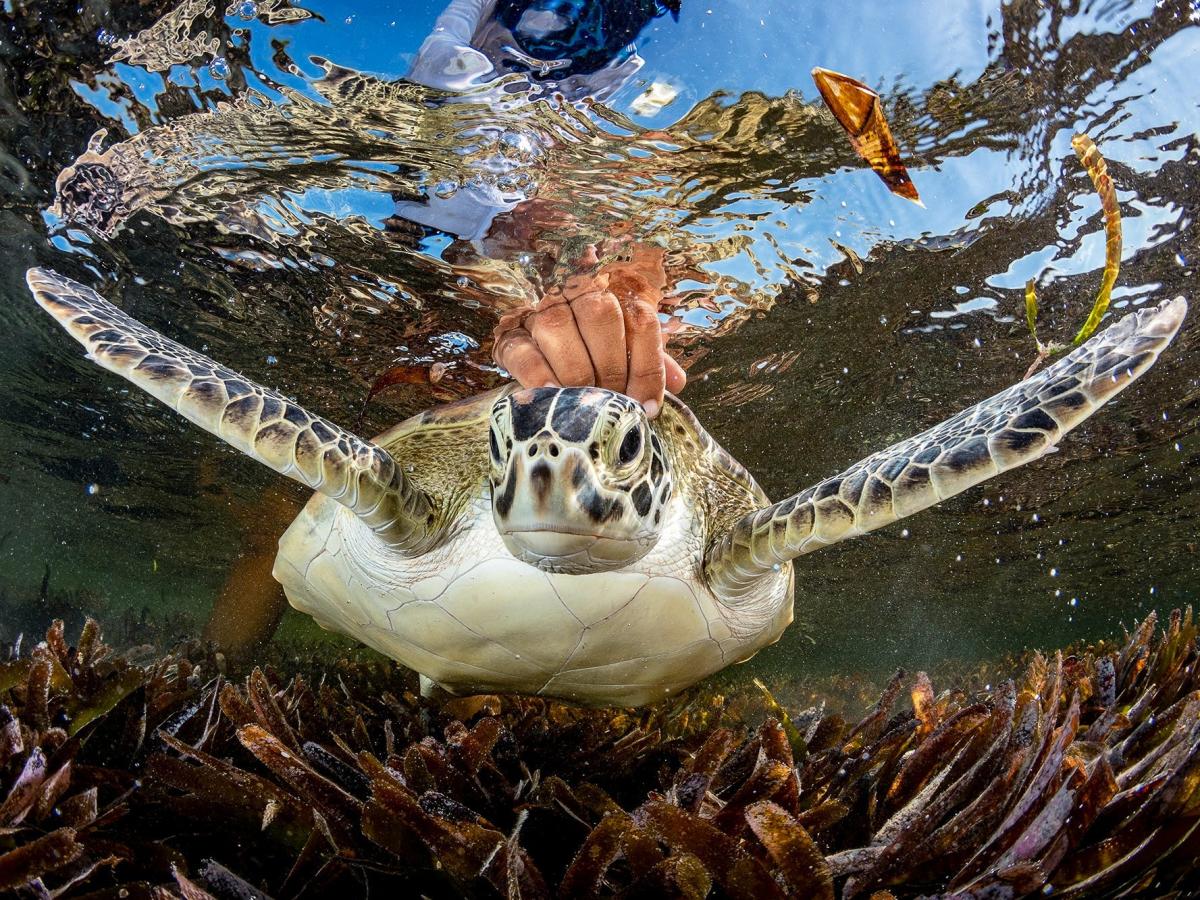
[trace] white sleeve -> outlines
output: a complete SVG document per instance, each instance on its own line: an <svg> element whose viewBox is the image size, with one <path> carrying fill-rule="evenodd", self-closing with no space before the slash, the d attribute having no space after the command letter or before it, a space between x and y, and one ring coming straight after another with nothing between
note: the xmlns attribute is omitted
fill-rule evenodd
<svg viewBox="0 0 1200 900"><path fill-rule="evenodd" d="M453 0L436 21L432 32L422 44L406 78L411 81L433 88L451 91L465 90L484 81L494 68L488 57L471 46L471 41L481 21L492 13L496 0Z"/></svg>

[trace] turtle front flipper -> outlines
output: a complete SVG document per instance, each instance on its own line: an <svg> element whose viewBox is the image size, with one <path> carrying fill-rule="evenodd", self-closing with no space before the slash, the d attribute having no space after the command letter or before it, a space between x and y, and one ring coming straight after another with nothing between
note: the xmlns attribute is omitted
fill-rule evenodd
<svg viewBox="0 0 1200 900"><path fill-rule="evenodd" d="M414 486L388 452L309 412L277 392L257 384L137 322L89 288L49 270L30 269L26 280L39 304L88 350L89 359L124 377L188 419L254 459L339 502L364 520L382 539L404 553L422 553L437 537L434 527L438 519L431 498Z"/></svg>
<svg viewBox="0 0 1200 900"><path fill-rule="evenodd" d="M1048 368L928 430L866 458L845 471L779 503L744 516L727 534L717 535L706 557L706 576L716 595L732 603L754 594L756 580L780 565L801 555L884 526L929 507L998 474L1031 461L1050 451L1064 434L1074 428L1151 367L1179 329L1188 306L1181 297L1127 316Z"/></svg>

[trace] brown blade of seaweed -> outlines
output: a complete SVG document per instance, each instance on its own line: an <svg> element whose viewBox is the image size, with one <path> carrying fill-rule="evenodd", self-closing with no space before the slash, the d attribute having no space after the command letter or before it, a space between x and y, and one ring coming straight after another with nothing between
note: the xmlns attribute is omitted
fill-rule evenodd
<svg viewBox="0 0 1200 900"><path fill-rule="evenodd" d="M390 813L384 804L374 802L376 783L382 781L406 790L396 779L394 774L369 753L364 751L359 756L360 767L372 782L373 800L365 804L361 825L362 834L374 844L386 850L399 859L406 860L411 864L434 865L428 846L406 821Z"/></svg>
<svg viewBox="0 0 1200 900"><path fill-rule="evenodd" d="M21 823L34 806L43 783L47 776L47 761L41 747L34 747L25 762L0 808L0 824L13 825Z"/></svg>
<svg viewBox="0 0 1200 900"><path fill-rule="evenodd" d="M755 768L739 787L734 794L727 799L724 806L712 819L714 826L727 831L740 819L744 808L757 801L773 797L776 792L787 783L793 771L790 765L767 757L760 747L759 757Z"/></svg>
<svg viewBox="0 0 1200 900"><path fill-rule="evenodd" d="M280 805L290 805L293 801L287 791L273 782L259 775L245 771L227 761L205 753L164 732L159 732L158 736L167 746L186 758L190 758L201 765L199 770L178 759L161 754L153 754L147 762L151 767L161 760L164 767L164 776L171 772L178 776L173 785L182 790L189 790L189 786L197 787L197 779L209 777L213 786L223 785L234 795L256 803L259 816L268 802L273 801ZM180 768L171 764L182 764Z"/></svg>
<svg viewBox="0 0 1200 900"><path fill-rule="evenodd" d="M765 703L768 709L777 720L794 752L799 753L804 752L804 743L802 735L793 723L786 709L780 705L761 679L755 677L752 682L761 692Z"/></svg>
<svg viewBox="0 0 1200 900"><path fill-rule="evenodd" d="M847 752L879 737L887 723L890 712L902 690L904 675L903 671L897 670L891 677L872 710L859 724L854 727L844 741L844 748Z"/></svg>
<svg viewBox="0 0 1200 900"><path fill-rule="evenodd" d="M47 777L41 786L32 811L32 821L43 821L52 813L61 798L65 795L71 784L72 768L72 763L69 759Z"/></svg>
<svg viewBox="0 0 1200 900"><path fill-rule="evenodd" d="M37 731L45 730L49 725L49 715L48 711L52 673L52 662L58 662L44 647L35 647L26 680L25 702L20 717L29 727Z"/></svg>
<svg viewBox="0 0 1200 900"><path fill-rule="evenodd" d="M860 81L828 69L817 67L812 70L812 77L826 105L847 134L854 149L871 167L892 193L914 202L923 207L916 188L908 174L883 112L878 94Z"/></svg>
<svg viewBox="0 0 1200 900"><path fill-rule="evenodd" d="M397 820L420 838L438 864L461 886L469 885L479 877L488 861L505 844L506 836L497 831L483 828L470 822L449 822L426 812L410 791L398 782L381 766L369 772L372 780L372 797L363 810L363 830L370 838L393 831Z"/></svg>
<svg viewBox="0 0 1200 900"><path fill-rule="evenodd" d="M223 897L234 897L240 900L271 900L270 896L260 889L251 884L218 862L210 859L204 862L200 869L199 874L202 879L212 891Z"/></svg>
<svg viewBox="0 0 1200 900"><path fill-rule="evenodd" d="M1125 840L1112 842L1098 858L1099 864L1082 870L1080 879L1066 881L1060 890L1055 888L1055 895L1070 898L1088 898L1113 894L1116 888L1141 883L1146 873L1154 871L1156 865L1167 859L1176 848L1185 846L1200 833L1200 819L1190 817L1181 819L1167 819L1164 824L1147 832L1128 830L1121 835ZM1193 859L1190 863L1191 873L1195 872ZM1119 895L1130 896L1132 890ZM1195 885L1184 882L1189 888Z"/></svg>
<svg viewBox="0 0 1200 900"><path fill-rule="evenodd" d="M212 894L189 879L177 867L173 866L172 873L181 896L185 900L218 900Z"/></svg>
<svg viewBox="0 0 1200 900"><path fill-rule="evenodd" d="M180 759L154 753L148 760L145 769L147 776L157 785L185 793L163 801L172 816L182 820L221 821L230 827L252 830L262 839L280 842L295 849L302 846L313 826L312 808L298 799L289 797L280 789L272 785L279 793L276 798L239 787L206 767L191 765ZM269 830L269 834L262 838L262 833Z"/></svg>
<svg viewBox="0 0 1200 900"><path fill-rule="evenodd" d="M369 790L369 779L354 766L344 761L342 757L328 750L323 746L312 741L305 741L302 748L303 756L318 772L361 801L365 798ZM348 755L353 759L357 755L347 750Z"/></svg>
<svg viewBox="0 0 1200 900"><path fill-rule="evenodd" d="M475 775L489 758L503 731L503 727L499 720L491 717L481 718L470 730L464 729L452 739L447 732L447 744L452 758L469 774Z"/></svg>
<svg viewBox="0 0 1200 900"><path fill-rule="evenodd" d="M717 728L710 733L701 747L676 776L672 791L672 795L677 805L694 813L699 812L709 790L716 772L725 762L735 743L735 736L728 728Z"/></svg>
<svg viewBox="0 0 1200 900"><path fill-rule="evenodd" d="M1117 792L1117 785L1112 768L1107 759L1102 757L1097 761L1083 786L1079 790L1078 797L1062 829L1053 844L1040 861L1041 868L1047 873L1047 879L1053 883L1053 874L1067 854L1076 848L1097 818L1101 810Z"/></svg>
<svg viewBox="0 0 1200 900"><path fill-rule="evenodd" d="M1118 773L1118 784L1123 788L1127 787L1154 775L1163 758L1189 740L1189 730L1200 717L1200 691L1195 691L1183 698L1166 711L1154 717L1153 734L1145 743L1154 745L1147 751L1130 754L1138 760ZM1130 752L1131 748L1122 743L1118 749L1122 756ZM1148 723L1147 731L1152 730Z"/></svg>
<svg viewBox="0 0 1200 900"><path fill-rule="evenodd" d="M1073 769L1055 793L1020 834L1016 837L994 865L995 870L1003 871L1019 863L1031 862L1049 846L1065 826L1075 809L1076 799L1087 779L1079 769Z"/></svg>
<svg viewBox="0 0 1200 900"><path fill-rule="evenodd" d="M105 680L100 690L85 698L69 696L65 706L65 710L70 719L68 730L69 735L77 735L93 721L106 715L144 684L145 678L144 673L135 668L129 668Z"/></svg>
<svg viewBox="0 0 1200 900"><path fill-rule="evenodd" d="M69 657L69 649L65 637L65 626L62 619L54 619L46 631L45 644L65 668Z"/></svg>
<svg viewBox="0 0 1200 900"><path fill-rule="evenodd" d="M926 780L930 772L949 754L953 753L960 743L971 738L976 728L989 718L991 711L985 703L976 703L953 714L939 725L913 752L903 764L887 792L889 803L896 804L906 802Z"/></svg>
<svg viewBox="0 0 1200 900"><path fill-rule="evenodd" d="M70 862L54 870L51 876L52 889L48 895L53 898L80 896L80 891L74 890L78 886L82 886L90 879L104 869L110 870L129 860L128 855L120 856L113 854L97 858L90 854L83 854ZM97 896L92 892L91 897Z"/></svg>
<svg viewBox="0 0 1200 900"><path fill-rule="evenodd" d="M559 886L559 895L566 898L581 897L595 897L601 893L603 880L608 869L617 858L621 850L623 832L632 826L632 820L622 814L611 814L604 817L588 835L565 872Z"/></svg>
<svg viewBox="0 0 1200 900"><path fill-rule="evenodd" d="M76 832L70 828L62 828L37 838L4 854L0 854L0 891L9 891L29 885L33 880L42 877L71 862L84 852L84 848L76 839Z"/></svg>
<svg viewBox="0 0 1200 900"><path fill-rule="evenodd" d="M337 784L312 769L303 759L290 751L284 743L259 726L249 725L237 730L238 741L265 766L307 802L316 807L339 832L349 829L361 813L361 803Z"/></svg>
<svg viewBox="0 0 1200 900"><path fill-rule="evenodd" d="M713 881L703 863L692 854L682 853L661 861L640 877L625 891L619 895L622 900L659 900L666 897L675 900L703 900L711 894Z"/></svg>
<svg viewBox="0 0 1200 900"><path fill-rule="evenodd" d="M826 856L826 862L832 874L835 879L868 869L875 864L886 848L879 846L866 846L840 851Z"/></svg>
<svg viewBox="0 0 1200 900"><path fill-rule="evenodd" d="M218 695L220 708L223 715L237 728L254 723L256 719L256 713L254 709L233 684L225 683L221 688Z"/></svg>
<svg viewBox="0 0 1200 900"><path fill-rule="evenodd" d="M1078 728L1079 720L1078 694L1074 694L1064 724L1056 729L1026 787L1011 806L1007 816L991 837L953 879L952 886L965 884L977 879L984 868L991 868L987 861L996 858L1026 826L1028 822L1047 802L1046 792L1056 777L1061 777L1064 756Z"/></svg>
<svg viewBox="0 0 1200 900"><path fill-rule="evenodd" d="M7 706L0 705L0 771L5 768L9 760L24 752L24 742L19 721Z"/></svg>
<svg viewBox="0 0 1200 900"><path fill-rule="evenodd" d="M811 834L818 834L842 821L850 813L850 807L843 802L836 800L828 800L815 807L802 811L797 818L800 824Z"/></svg>
<svg viewBox="0 0 1200 900"><path fill-rule="evenodd" d="M834 894L833 876L820 850L806 830L781 807L769 801L761 801L746 808L744 813L747 825L771 857L792 896L833 900Z"/></svg>
<svg viewBox="0 0 1200 900"><path fill-rule="evenodd" d="M257 722L264 730L286 746L291 753L298 755L302 753L300 743L279 706L273 690L261 668L255 666L247 680L247 692L250 704L254 710Z"/></svg>
<svg viewBox="0 0 1200 900"><path fill-rule="evenodd" d="M98 788L93 787L62 800L58 805L58 814L63 824L78 829L90 824L95 821L98 813Z"/></svg>
<svg viewBox="0 0 1200 900"><path fill-rule="evenodd" d="M919 671L910 692L914 715L920 723L917 736L921 741L936 728L938 724L937 711L935 697L929 676L923 671Z"/></svg>
<svg viewBox="0 0 1200 900"><path fill-rule="evenodd" d="M763 866L738 846L737 842L707 822L693 817L664 801L651 799L644 804L634 813L634 820L650 830L662 841L676 850L693 854L701 860L725 893L735 900L766 900L773 897L782 900L785 895Z"/></svg>
<svg viewBox="0 0 1200 900"><path fill-rule="evenodd" d="M930 864L929 836L963 800L973 790L993 771L996 761L1008 747L1008 734L1003 734L982 755L977 757L976 740L966 741L949 761L929 777L925 786L872 837L872 844L883 846L883 851L870 865L848 880L843 890L845 898L855 897L874 886L900 882L910 874L920 872L923 877L933 874L937 867ZM971 763L964 772L952 778L963 760Z"/></svg>
<svg viewBox="0 0 1200 900"><path fill-rule="evenodd" d="M102 655L106 653L108 648L103 644L101 629L96 620L88 615L82 628L78 642L77 650L79 668L86 669L93 667Z"/></svg>
<svg viewBox="0 0 1200 900"><path fill-rule="evenodd" d="M494 854L484 869L483 875L508 900L549 900L551 892L541 872L519 843L519 834L528 816L528 810L523 810L518 815L514 828L500 850Z"/></svg>

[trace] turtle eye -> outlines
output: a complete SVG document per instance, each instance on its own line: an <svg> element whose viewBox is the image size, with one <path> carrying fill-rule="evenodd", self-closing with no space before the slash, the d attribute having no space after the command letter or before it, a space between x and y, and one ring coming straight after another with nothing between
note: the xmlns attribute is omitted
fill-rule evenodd
<svg viewBox="0 0 1200 900"><path fill-rule="evenodd" d="M489 430L489 450L492 461L497 465L501 465L503 460L494 428Z"/></svg>
<svg viewBox="0 0 1200 900"><path fill-rule="evenodd" d="M618 450L618 461L620 465L625 466L631 464L638 456L642 448L642 438L641 429L635 424L626 434L622 441Z"/></svg>

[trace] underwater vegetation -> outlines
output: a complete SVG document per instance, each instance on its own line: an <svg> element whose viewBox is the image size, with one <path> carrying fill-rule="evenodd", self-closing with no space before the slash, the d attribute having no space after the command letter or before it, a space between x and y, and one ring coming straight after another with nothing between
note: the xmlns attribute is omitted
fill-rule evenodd
<svg viewBox="0 0 1200 900"><path fill-rule="evenodd" d="M789 712L768 697L766 714L755 693L723 695L702 688L670 704L639 711L581 709L538 698L488 695L435 702L416 696L412 674L387 663L342 661L286 676L269 666L233 679L211 645L187 644L150 666L136 666L105 647L95 621L88 621L72 647L58 622L28 655L0 661L0 893L7 896L219 898L394 895L500 897L970 897L1180 895L1195 886L1194 861L1200 849L1200 655L1191 611L1173 613L1163 630L1152 615L1119 646L1106 644L1029 660L1022 674L984 691L935 690L928 677L895 675L873 708L856 724L818 708Z"/></svg>
<svg viewBox="0 0 1200 900"><path fill-rule="evenodd" d="M127 658L148 662L158 658L162 651L197 633L197 624L192 616L180 610L157 611L145 606L139 611L123 604L113 604L105 594L91 588L61 588L55 582L48 562L37 589L0 582L0 647L0 659L8 655L5 649L18 653L23 642L45 632L57 619L62 621L66 632L78 632L90 617L111 622L109 637Z"/></svg>

